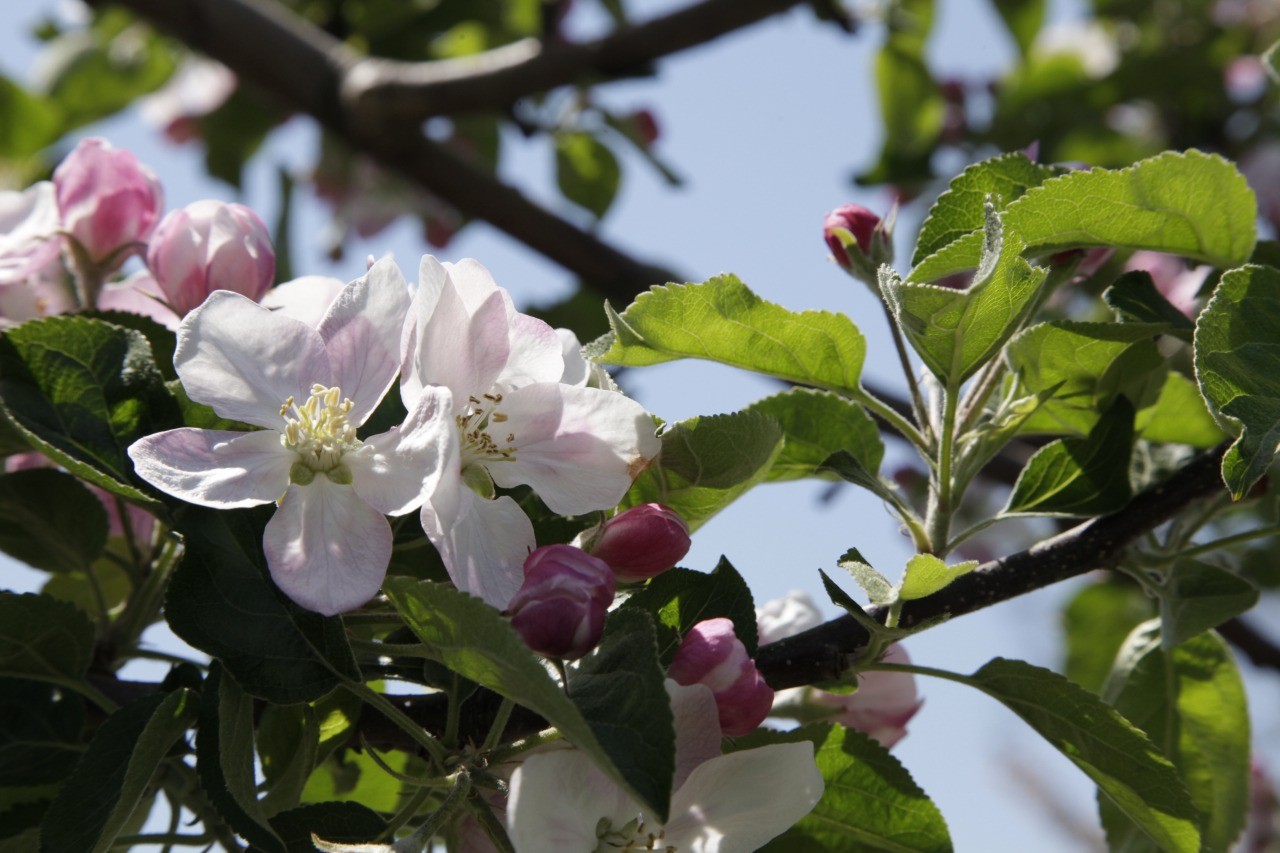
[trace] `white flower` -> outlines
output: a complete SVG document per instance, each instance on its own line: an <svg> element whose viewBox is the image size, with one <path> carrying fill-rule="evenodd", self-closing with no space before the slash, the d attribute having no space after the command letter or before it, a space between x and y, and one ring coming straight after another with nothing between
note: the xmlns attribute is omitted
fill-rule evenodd
<svg viewBox="0 0 1280 853"><path fill-rule="evenodd" d="M1093 79L1101 79L1112 73L1120 62L1120 49L1115 37L1105 25L1095 20L1063 22L1046 27L1038 34L1032 49L1036 56L1045 58L1059 55L1076 57L1087 75Z"/></svg>
<svg viewBox="0 0 1280 853"><path fill-rule="evenodd" d="M561 339L546 323L516 311L507 292L499 288L485 268L473 260L443 265L428 255L421 263L418 290L404 336L401 393L410 410L429 389L440 386L451 391L456 429L451 434L438 479L422 504L421 521L457 587L502 609L521 585L523 561L535 545L533 526L519 505L508 496L495 496L495 489L529 485L554 513L577 515L616 506L638 473L660 449L652 419L637 403L616 392L562 383L565 367Z"/></svg>
<svg viewBox="0 0 1280 853"><path fill-rule="evenodd" d="M421 393L402 426L361 441L355 431L373 412L395 378L399 360L398 343L409 300L407 285L390 261L375 265L365 277L344 286L316 328L238 295L218 290L180 324L174 364L190 398L211 406L220 416L263 427L261 431L237 432L182 428L143 438L128 449L140 476L159 488L186 501L215 508L239 508L275 502L279 508L265 529L264 548L273 580L292 600L327 615L357 607L377 593L391 556L392 533L384 516L408 513L419 506L424 485L432 483L452 430L452 402L445 388Z"/></svg>
<svg viewBox="0 0 1280 853"><path fill-rule="evenodd" d="M660 823L578 750L562 750L530 756L511 776L508 821L511 839L518 853L593 853L598 850L653 850L686 853L746 853L764 845L806 815L823 795L824 783L814 761L813 745L807 742L775 744L720 756L714 697L705 686L681 687L668 681L677 734L675 787L668 822Z"/></svg>

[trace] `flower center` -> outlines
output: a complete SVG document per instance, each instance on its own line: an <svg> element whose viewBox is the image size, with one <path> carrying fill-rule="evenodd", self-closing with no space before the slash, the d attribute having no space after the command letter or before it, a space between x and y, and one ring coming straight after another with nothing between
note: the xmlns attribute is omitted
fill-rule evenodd
<svg viewBox="0 0 1280 853"><path fill-rule="evenodd" d="M355 428L347 420L353 405L351 401L342 397L339 388L314 384L310 390L310 397L299 407L291 395L281 407L280 413L286 423L281 438L282 445L298 455L299 461L290 477L304 486L317 473L323 473L336 482L350 482L350 472L340 463L343 455L360 444Z"/></svg>
<svg viewBox="0 0 1280 853"><path fill-rule="evenodd" d="M473 463L490 463L514 459L516 452L514 433L507 431L501 440L494 437L504 435L502 424L509 418L497 409L502 401L502 395L483 394L482 398L470 397L466 412L455 417L460 432L462 464L464 469ZM494 435L489 434L492 428Z"/></svg>
<svg viewBox="0 0 1280 853"><path fill-rule="evenodd" d="M631 821L621 827L615 828L607 818L602 818L597 828L598 845L593 853L638 853L638 851L652 851L656 853L678 853L678 847L665 843L665 830L659 826L656 833L646 832L644 819L640 818Z"/></svg>

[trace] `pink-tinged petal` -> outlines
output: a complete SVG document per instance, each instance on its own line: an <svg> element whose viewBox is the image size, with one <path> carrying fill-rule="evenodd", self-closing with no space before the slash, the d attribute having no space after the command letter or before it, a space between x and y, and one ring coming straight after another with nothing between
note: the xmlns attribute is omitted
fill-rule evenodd
<svg viewBox="0 0 1280 853"><path fill-rule="evenodd" d="M510 353L505 367L496 381L499 390L504 391L535 383L559 381L565 371L561 340L555 330L543 321L525 314L513 313L510 317Z"/></svg>
<svg viewBox="0 0 1280 853"><path fill-rule="evenodd" d="M474 313L468 312L456 290L446 283L428 320L424 323L420 310L411 322L417 322L416 345L407 352L402 370L401 393L407 408L412 408L425 385L439 385L449 388L453 395L455 411L460 413L468 406L468 398L488 392L507 361L509 353L508 320L500 292L491 294Z"/></svg>
<svg viewBox="0 0 1280 853"><path fill-rule="evenodd" d="M362 424L374 410L394 380L399 368L400 356L399 343L409 306L408 286L392 259L384 258L373 266L366 275L343 288L331 305L318 328L333 366L334 382L354 404L348 418L356 425Z"/></svg>
<svg viewBox="0 0 1280 853"><path fill-rule="evenodd" d="M466 487L458 474L446 475L423 504L420 517L424 530L436 548L457 588L478 597L497 608L504 609L520 587L523 579L523 562L536 545L532 523L514 500L506 496L487 501Z"/></svg>
<svg viewBox="0 0 1280 853"><path fill-rule="evenodd" d="M387 570L392 550L392 532L384 516L364 502L350 486L335 484L323 475L317 475L311 484L303 487L292 483L264 532L264 550L273 580L287 596L305 608L327 615L333 615L359 607L377 594Z"/></svg>
<svg viewBox="0 0 1280 853"><path fill-rule="evenodd" d="M106 285L99 294L97 304L98 310L109 311L120 311L142 315L150 318L173 330L177 330L181 318L165 304L156 282L148 271L140 270L122 281Z"/></svg>
<svg viewBox="0 0 1280 853"><path fill-rule="evenodd" d="M815 690L812 697L817 704L830 706L840 711L830 719L862 732L875 739L889 749L907 735L907 725L923 704L917 693L915 677L912 673L885 671L869 671L859 675L858 688L853 694L837 695ZM895 642L885 653L882 662L893 664L911 664L906 648Z"/></svg>
<svg viewBox="0 0 1280 853"><path fill-rule="evenodd" d="M452 401L447 389L428 387L413 410L399 427L369 438L359 448L346 454L343 460L353 474L353 486L362 499L386 515L401 515L419 507L426 493L434 492L441 477L443 461L457 458L458 433L452 414Z"/></svg>
<svg viewBox="0 0 1280 853"><path fill-rule="evenodd" d="M289 470L298 457L280 444L280 433L274 431L240 432L179 428L145 437L133 443L128 450L138 475L164 492L194 504L225 509L254 506L276 501L283 493L289 482Z"/></svg>
<svg viewBox="0 0 1280 853"><path fill-rule="evenodd" d="M314 275L301 277L281 284L268 291L259 302L263 306L275 312L298 320L313 328L318 327L332 302L346 285L342 280L330 277Z"/></svg>
<svg viewBox="0 0 1280 853"><path fill-rule="evenodd" d="M501 293L505 308L509 317L515 314L514 305L506 291L498 286L491 273L480 263L474 259L466 258L456 263L443 265L448 275L469 313L475 313L484 302L495 292Z"/></svg>
<svg viewBox="0 0 1280 853"><path fill-rule="evenodd" d="M211 406L220 416L275 429L282 429L281 407L291 395L299 403L307 401L312 384L332 385L330 363L319 333L299 321L277 314L238 294L218 290L185 318L179 329L174 363L185 390L192 399Z"/></svg>
<svg viewBox="0 0 1280 853"><path fill-rule="evenodd" d="M630 797L591 762L586 755L576 750L558 750L529 756L514 772L511 779L508 812L509 833L517 853L584 853L598 849L597 826L602 818L619 829L640 816L640 809Z"/></svg>
<svg viewBox="0 0 1280 853"><path fill-rule="evenodd" d="M684 686L671 679L666 679L664 685L670 698L676 737L676 770L673 784L675 789L680 788L693 770L702 763L720 755L722 734L718 721L717 707L714 696L709 688L701 684Z"/></svg>
<svg viewBox="0 0 1280 853"><path fill-rule="evenodd" d="M823 795L824 783L815 763L812 744L808 742L775 744L716 757L698 766L673 796L671 806L672 819L666 824L665 843L679 850L704 850L719 853L750 853L789 828L811 811Z"/></svg>
<svg viewBox="0 0 1280 853"><path fill-rule="evenodd" d="M51 182L41 181L22 191L0 191L0 284L18 284L38 275L42 270L58 262L61 245L57 235L60 224L54 188Z"/></svg>
<svg viewBox="0 0 1280 853"><path fill-rule="evenodd" d="M660 446L651 416L637 403L618 393L591 388L578 388L550 382L519 388L505 395L499 410L509 418L501 428L516 437L509 443L518 449L513 459L489 467L495 483L507 489L524 483L532 487L552 511L570 516L615 506L625 494L636 476L658 452Z"/></svg>

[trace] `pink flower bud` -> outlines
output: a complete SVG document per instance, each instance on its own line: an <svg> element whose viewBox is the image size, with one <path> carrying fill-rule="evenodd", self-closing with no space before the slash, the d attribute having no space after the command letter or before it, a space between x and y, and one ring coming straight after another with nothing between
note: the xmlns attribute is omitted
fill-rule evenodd
<svg viewBox="0 0 1280 853"><path fill-rule="evenodd" d="M774 692L763 679L742 643L735 635L732 621L726 618L716 618L696 623L685 636L668 669L668 676L681 685L703 684L711 690L716 701L721 729L725 735L736 736L745 735L758 727L771 710Z"/></svg>
<svg viewBox="0 0 1280 853"><path fill-rule="evenodd" d="M651 578L674 567L687 553L691 544L688 526L680 515L666 506L650 503L629 509L608 520L590 551L591 555L609 564L619 582L636 582Z"/></svg>
<svg viewBox="0 0 1280 853"><path fill-rule="evenodd" d="M849 695L839 695L816 691L813 700L838 710L833 720L848 727L860 731L877 740L888 749L905 737L907 724L923 704L917 694L914 674L909 673L880 671L870 671L860 675L857 692ZM891 664L910 664L910 659L905 649L899 644L893 644L881 660Z"/></svg>
<svg viewBox="0 0 1280 853"><path fill-rule="evenodd" d="M81 141L56 169L52 177L63 227L78 243L93 263L100 264L119 250L146 240L154 229L163 207L163 192L154 174L138 162L132 152L115 148L103 139L91 138ZM127 252L117 259L122 262Z"/></svg>
<svg viewBox="0 0 1280 853"><path fill-rule="evenodd" d="M148 246L146 262L167 301L177 314L184 315L199 306L213 290L231 290L258 301L270 287L275 274L275 255L265 226L256 214L242 205L204 199L167 214L158 226Z"/></svg>
<svg viewBox="0 0 1280 853"><path fill-rule="evenodd" d="M606 563L573 546L559 544L541 547L533 551L524 563L524 582L508 606L511 623L530 648L544 656L576 659L585 655L600 642L607 611L615 593L615 579L612 571Z"/></svg>
<svg viewBox="0 0 1280 853"><path fill-rule="evenodd" d="M854 204L846 204L829 213L824 220L824 239L835 260L845 271L873 287L877 287L877 272L880 266L892 262L892 252L890 228L876 214L864 207ZM849 241L850 234L853 242Z"/></svg>
<svg viewBox="0 0 1280 853"><path fill-rule="evenodd" d="M646 148L650 147L660 138L660 130L655 116L650 109L639 109L629 117L635 138Z"/></svg>

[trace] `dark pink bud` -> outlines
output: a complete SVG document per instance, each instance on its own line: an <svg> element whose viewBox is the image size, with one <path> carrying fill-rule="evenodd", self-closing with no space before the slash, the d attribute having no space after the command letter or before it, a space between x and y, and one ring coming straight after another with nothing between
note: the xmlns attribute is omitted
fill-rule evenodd
<svg viewBox="0 0 1280 853"><path fill-rule="evenodd" d="M674 567L687 553L691 544L688 526L678 513L663 505L651 503L628 509L606 522L590 553L610 566L619 582L636 582L651 578Z"/></svg>
<svg viewBox="0 0 1280 853"><path fill-rule="evenodd" d="M636 138L646 148L651 146L660 138L660 129L655 116L649 109L639 109L630 116L632 125Z"/></svg>
<svg viewBox="0 0 1280 853"><path fill-rule="evenodd" d="M215 290L231 290L257 301L271 287L275 271L275 255L266 227L255 213L243 205L204 200L170 213L162 220L148 246L146 262L169 305L181 316L196 308Z"/></svg>
<svg viewBox="0 0 1280 853"><path fill-rule="evenodd" d="M881 218L867 208L854 204L845 204L826 215L824 222L824 236L827 244L839 264L846 269L850 268L850 263L846 253L845 246L833 229L844 229L852 234L859 248L866 255L870 255L872 248L872 238L876 228L881 224Z"/></svg>
<svg viewBox="0 0 1280 853"><path fill-rule="evenodd" d="M763 679L742 643L735 635L732 621L726 618L715 618L696 623L685 636L668 670L668 676L681 685L704 684L715 696L722 733L732 736L745 735L758 727L771 710L774 692Z"/></svg>
<svg viewBox="0 0 1280 853"><path fill-rule="evenodd" d="M163 205L162 190L154 174L138 162L132 152L115 148L103 139L90 138L81 141L54 171L53 182L63 228L76 240L92 262L98 265L120 250L147 240L158 222Z"/></svg>
<svg viewBox="0 0 1280 853"><path fill-rule="evenodd" d="M580 658L593 649L600 641L608 608L613 599L616 584L612 570L602 561L573 546L558 544L538 548L531 553L524 563L524 582L508 606L511 623L530 648L542 655L570 659Z"/></svg>

